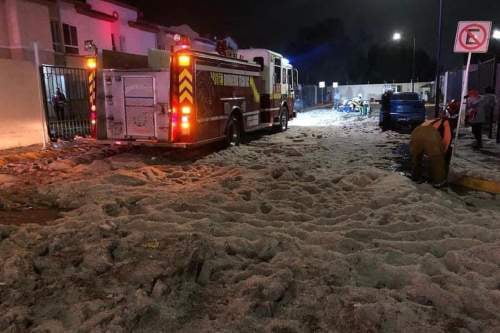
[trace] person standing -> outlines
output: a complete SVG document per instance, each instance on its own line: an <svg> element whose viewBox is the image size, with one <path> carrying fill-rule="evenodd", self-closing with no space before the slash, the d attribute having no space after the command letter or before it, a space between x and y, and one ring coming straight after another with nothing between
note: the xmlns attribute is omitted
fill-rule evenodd
<svg viewBox="0 0 500 333"><path fill-rule="evenodd" d="M65 97L64 93L61 92L60 88L56 88L56 92L52 98L52 102L55 114L58 121L64 121L65 116L64 113L66 101L66 97Z"/></svg>
<svg viewBox="0 0 500 333"><path fill-rule="evenodd" d="M491 133L493 132L492 126L493 128L494 118L495 114L497 105L497 96L496 98L495 90L490 86L488 86L485 90L485 94L483 95L481 99L481 103L485 110L486 120L490 127L489 126Z"/></svg>
<svg viewBox="0 0 500 333"><path fill-rule="evenodd" d="M391 101L393 95L393 91L392 90L388 90L382 95L381 104L381 110L382 118L380 124L382 128L382 131L388 131L391 127L391 117L390 113Z"/></svg>
<svg viewBox="0 0 500 333"><path fill-rule="evenodd" d="M482 139L483 129L483 125L486 121L486 113L485 104L481 102L481 97L477 90L471 90L467 97L467 119L472 128L472 132L475 138L476 142L474 146L475 149L481 149L483 145Z"/></svg>

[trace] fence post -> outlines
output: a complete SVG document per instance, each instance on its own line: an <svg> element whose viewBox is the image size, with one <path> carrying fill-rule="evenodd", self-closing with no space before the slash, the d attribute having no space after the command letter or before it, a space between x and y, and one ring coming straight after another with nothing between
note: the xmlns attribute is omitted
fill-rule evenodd
<svg viewBox="0 0 500 333"><path fill-rule="evenodd" d="M36 69L35 71L37 80L38 91L38 95L39 99L41 113L42 131L43 149L47 149L48 138L47 129L48 129L46 116L45 111L45 104L43 100L42 88L40 70L40 62L38 42L36 40L33 44L34 57Z"/></svg>

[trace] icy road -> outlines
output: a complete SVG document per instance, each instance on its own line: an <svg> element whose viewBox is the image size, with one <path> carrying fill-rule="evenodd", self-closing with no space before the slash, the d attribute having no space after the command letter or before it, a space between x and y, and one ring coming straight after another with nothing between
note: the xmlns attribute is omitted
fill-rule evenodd
<svg viewBox="0 0 500 333"><path fill-rule="evenodd" d="M31 162L20 161L1 167L0 214L0 332L131 332L498 332L500 317L500 198L492 195L438 190L426 184L414 184L398 170L408 135L380 132L375 121L323 110L300 114L286 133L256 137L248 144L231 149L177 153L154 149L114 150L91 147L67 149L65 153Z"/></svg>

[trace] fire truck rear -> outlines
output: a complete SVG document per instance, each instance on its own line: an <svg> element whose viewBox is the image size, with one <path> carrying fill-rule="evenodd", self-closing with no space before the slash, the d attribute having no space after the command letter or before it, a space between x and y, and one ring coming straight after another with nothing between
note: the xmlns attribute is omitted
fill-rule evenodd
<svg viewBox="0 0 500 333"><path fill-rule="evenodd" d="M104 74L107 104L106 109L107 142L119 144L143 144L185 148L197 146L217 141L223 141L228 145L239 145L246 133L267 128L274 128L280 131L287 131L288 121L295 116L293 108L295 91L298 79L297 73L282 55L266 50L242 50L238 53L240 59L232 58L216 54L193 51L188 48L183 48L171 54L170 71L150 72L151 77L143 73L109 71ZM125 96L116 97L124 92Z"/></svg>

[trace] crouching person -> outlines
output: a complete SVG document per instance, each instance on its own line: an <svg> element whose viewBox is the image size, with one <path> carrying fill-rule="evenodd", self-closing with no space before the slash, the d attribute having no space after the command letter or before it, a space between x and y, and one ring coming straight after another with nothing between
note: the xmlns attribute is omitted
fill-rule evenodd
<svg viewBox="0 0 500 333"><path fill-rule="evenodd" d="M431 180L434 186L439 188L445 185L447 181L449 166L452 153L451 144L453 133L450 123L446 118L431 120L425 122L414 130L411 135L410 150L412 162L412 176L415 181L422 182L423 158L425 154L430 160L430 172Z"/></svg>

